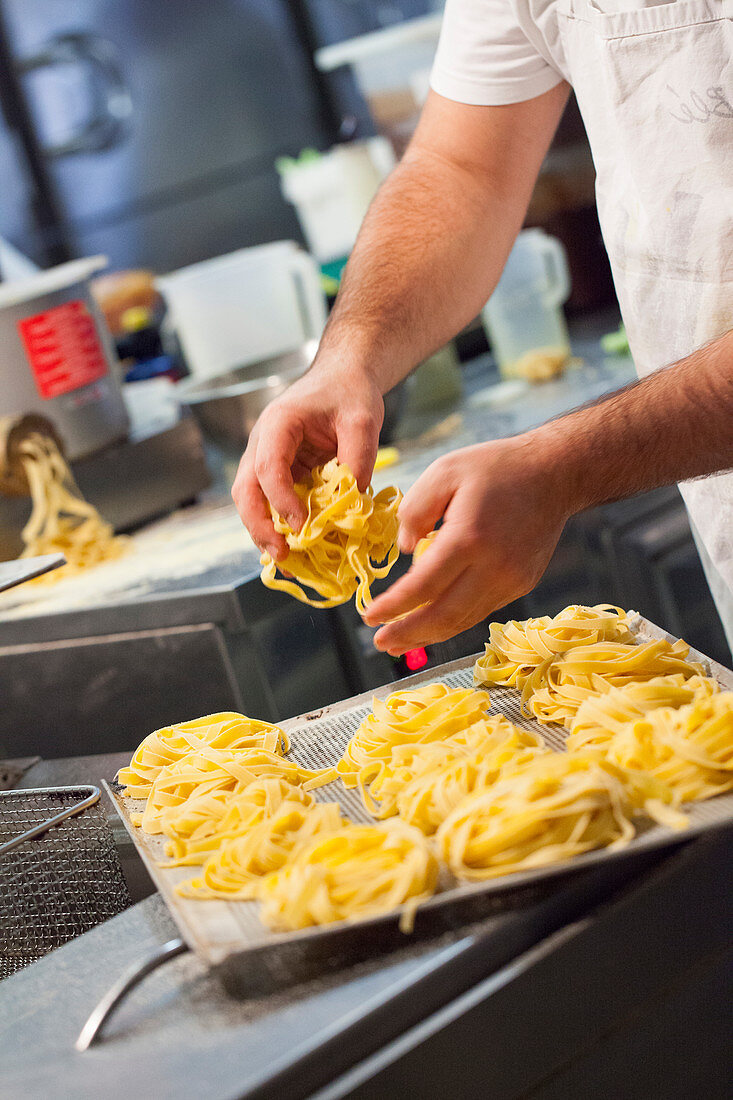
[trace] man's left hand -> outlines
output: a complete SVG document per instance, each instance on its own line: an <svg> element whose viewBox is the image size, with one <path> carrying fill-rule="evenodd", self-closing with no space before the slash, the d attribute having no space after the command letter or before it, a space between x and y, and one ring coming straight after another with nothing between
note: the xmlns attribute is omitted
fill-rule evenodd
<svg viewBox="0 0 733 1100"><path fill-rule="evenodd" d="M377 648L396 656L412 648L447 640L531 590L544 573L572 508L567 505L546 455L531 434L465 448L435 460L407 493L400 508L400 549L410 554L441 518L443 523L431 545L405 575L368 607L364 617L368 625L383 624L373 639Z"/></svg>

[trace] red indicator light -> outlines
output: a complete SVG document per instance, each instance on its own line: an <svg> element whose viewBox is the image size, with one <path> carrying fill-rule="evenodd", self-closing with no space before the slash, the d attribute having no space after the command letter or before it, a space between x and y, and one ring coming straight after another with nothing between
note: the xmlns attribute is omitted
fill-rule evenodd
<svg viewBox="0 0 733 1100"><path fill-rule="evenodd" d="M425 648L420 647L406 652L404 656L405 664L410 671L416 671L424 667L428 662L428 657Z"/></svg>

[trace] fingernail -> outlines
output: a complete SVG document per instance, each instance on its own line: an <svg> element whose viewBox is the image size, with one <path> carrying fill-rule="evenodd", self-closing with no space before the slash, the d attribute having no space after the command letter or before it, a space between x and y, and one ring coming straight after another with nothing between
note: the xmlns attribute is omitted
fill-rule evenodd
<svg viewBox="0 0 733 1100"><path fill-rule="evenodd" d="M268 544L265 546L265 550L274 560L278 560L280 552L279 548L273 544Z"/></svg>

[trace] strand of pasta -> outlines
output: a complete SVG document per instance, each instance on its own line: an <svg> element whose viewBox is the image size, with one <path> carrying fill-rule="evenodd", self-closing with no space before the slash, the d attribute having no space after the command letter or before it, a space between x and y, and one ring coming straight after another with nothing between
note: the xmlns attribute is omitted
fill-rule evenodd
<svg viewBox="0 0 733 1100"><path fill-rule="evenodd" d="M422 833L399 821L385 825L349 825L325 835L298 849L291 861L261 882L258 895L262 902L261 919L271 928L277 930L294 930L341 920L352 921L373 916L403 907L401 926L406 932L411 928L417 906L434 893L438 878L438 861Z"/></svg>
<svg viewBox="0 0 733 1100"><path fill-rule="evenodd" d="M22 533L24 545L22 557L35 556L61 551L67 559L67 565L36 579L33 583L55 583L63 576L74 574L99 563L119 557L127 548L128 540L114 535L113 527L101 518L96 508L84 499L75 482L68 466L54 440L38 433L33 433L23 440L19 450L31 494L32 506L31 515Z"/></svg>
<svg viewBox="0 0 733 1100"><path fill-rule="evenodd" d="M686 680L681 673L653 678L645 682L633 682L620 687L610 686L604 694L590 696L582 702L571 725L571 733L566 742L566 746L570 751L591 747L603 747L618 733L622 732L628 723L644 716L650 711L665 707L677 708L691 702L699 695L711 695L720 689L715 679L695 675Z"/></svg>
<svg viewBox="0 0 733 1100"><path fill-rule="evenodd" d="M289 548L288 557L280 565L265 551L261 557L261 580L267 587L287 592L302 602L318 608L326 608L345 603L356 593L356 608L361 615L371 600L371 582L387 576L399 554L396 543L398 528L397 510L403 495L393 486L375 495L370 487L362 494L349 468L333 459L323 466L313 469L305 482L296 484L295 490L305 506L307 517L300 531L296 533L278 514L271 512L275 529L286 537ZM278 568L284 569L293 579L277 577ZM315 599L307 595L303 586L312 590L321 598Z"/></svg>
<svg viewBox="0 0 733 1100"><path fill-rule="evenodd" d="M211 793L196 797L190 796L174 816L168 815L162 823L162 831L169 839L164 848L171 861L160 866L194 865L203 863L225 841L244 834L255 825L276 813L284 802L301 804L306 809L314 804L313 797L301 786L295 785L281 776L261 776L250 783L239 793L233 794L224 800Z"/></svg>
<svg viewBox="0 0 733 1100"><path fill-rule="evenodd" d="M636 834L631 818L639 811L672 828L683 828L688 820L671 806L672 796L668 788L651 777L626 771L607 762L598 753L550 753L508 770L492 788L466 796L439 827L436 838L438 852L456 876L463 879L482 880L556 863L601 846L615 849L626 846Z"/></svg>
<svg viewBox="0 0 733 1100"><path fill-rule="evenodd" d="M466 729L475 722L484 718L490 706L488 693L471 689L450 689L445 684L435 683L393 693L384 700L373 698L373 712L365 719L349 742L342 758L337 765L338 774L348 788L376 779L382 765L389 760L393 749L398 745L443 740Z"/></svg>
<svg viewBox="0 0 733 1100"><path fill-rule="evenodd" d="M672 789L680 801L704 800L733 789L733 692L721 692L713 695L701 694L692 702L676 709L662 708L649 712L644 718L630 722L614 735L604 748L608 760L620 766L642 770L655 777Z"/></svg>
<svg viewBox="0 0 733 1100"><path fill-rule="evenodd" d="M231 839L226 839L206 862L200 875L178 886L176 892L183 896L198 898L223 898L227 900L246 900L256 897L261 878L284 867L300 847L324 833L332 833L345 826L338 803L323 803L308 807L294 801L285 801L274 813L253 824L247 831Z"/></svg>
<svg viewBox="0 0 733 1100"><path fill-rule="evenodd" d="M288 752L290 745L288 737L280 727L233 712L220 712L158 729L146 736L134 753L129 765L118 772L118 783L125 785L124 795L133 798L147 798L152 784L163 768L183 758L191 752L206 747L236 751L252 748L261 748L278 755Z"/></svg>
<svg viewBox="0 0 733 1100"><path fill-rule="evenodd" d="M685 660L690 648L682 641L671 643L664 638L636 645L619 642L602 642L575 648L546 660L527 677L522 688L522 708L542 723L559 722L569 727L581 704L588 697L606 692L610 686L620 686L670 674L680 674L686 679L696 676L705 677L705 669L701 664Z"/></svg>
<svg viewBox="0 0 733 1100"><path fill-rule="evenodd" d="M545 616L521 621L511 621L505 624L491 623L489 628L490 638L485 648L485 654L477 660L474 670L475 681L480 684L521 687L534 670L548 660L577 646L589 646L605 640L633 644L634 637L628 624L633 613L608 603L594 606L570 605L553 617Z"/></svg>

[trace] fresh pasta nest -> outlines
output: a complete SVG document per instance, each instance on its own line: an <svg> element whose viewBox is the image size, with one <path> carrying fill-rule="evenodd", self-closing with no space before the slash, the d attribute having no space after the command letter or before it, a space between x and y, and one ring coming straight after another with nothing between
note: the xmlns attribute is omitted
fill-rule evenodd
<svg viewBox="0 0 733 1100"><path fill-rule="evenodd" d="M667 707L650 711L644 718L628 723L613 736L604 748L608 760L620 766L641 770L655 777L672 789L680 801L704 800L733 789L733 691L711 694L700 693L692 702L675 709Z"/></svg>
<svg viewBox="0 0 733 1100"><path fill-rule="evenodd" d="M125 786L124 795L134 798L146 798L155 779L163 768L176 762L195 750L206 747L236 751L252 748L262 748L279 755L289 750L289 741L280 727L249 718L237 712L220 712L162 728L148 735L135 751L129 766L120 770L117 781Z"/></svg>
<svg viewBox="0 0 733 1100"><path fill-rule="evenodd" d="M163 833L169 838L165 850L170 859L170 866L201 864L226 841L246 833L255 825L277 813L284 802L300 804L304 809L313 805L313 796L301 786L296 785L282 776L262 775L250 783L240 792L224 800L215 792L188 798L175 814L168 815L161 825Z"/></svg>
<svg viewBox="0 0 733 1100"><path fill-rule="evenodd" d="M438 876L438 862L421 832L398 822L388 825L350 825L319 838L298 850L291 862L262 881L258 895L262 901L262 920L274 930L294 930L341 920L355 920L388 912L406 904L402 927L409 930L418 904L434 892Z"/></svg>
<svg viewBox="0 0 733 1100"><path fill-rule="evenodd" d="M594 606L570 605L553 617L545 616L522 621L511 621L505 624L491 623L484 655L478 659L474 668L475 682L489 686L511 686L521 688L535 669L549 660L574 648L604 642L634 643L634 637L628 624L633 613L607 603Z"/></svg>
<svg viewBox="0 0 733 1100"><path fill-rule="evenodd" d="M620 848L628 844L636 833L631 818L641 811L661 823L678 828L684 827L687 819L671 807L672 793L653 777L628 772L602 759L601 754L587 752L574 754L556 753L540 756L505 772L492 788L475 793L462 800L440 826L436 835L438 852L459 879L481 880L546 866L600 847Z"/></svg>
<svg viewBox="0 0 733 1100"><path fill-rule="evenodd" d="M240 793L256 779L263 776L281 777L293 785L319 777L319 773L305 769L265 749L251 748L236 752L205 747L196 750L172 764L162 769L152 784L143 813L132 818L135 824L139 823L145 832L156 834L171 830L180 813L189 814L191 805L200 797L209 796L225 801L232 795Z"/></svg>
<svg viewBox="0 0 733 1100"><path fill-rule="evenodd" d="M605 692L610 687L619 687L673 674L679 675L684 679L705 676L705 669L700 663L686 661L690 648L682 641L671 643L664 638L635 645L610 641L575 647L544 662L527 677L522 688L522 706L541 723L560 722L570 727L581 704L588 698Z"/></svg>
<svg viewBox="0 0 733 1100"><path fill-rule="evenodd" d="M419 828L427 835L432 834L462 797L495 781L505 765L527 759L539 752L548 751L537 735L519 729L501 716L492 716L475 723L460 733L441 741L397 745L393 750L391 757L368 788L361 782L363 801L368 811L378 818L385 818L396 814L403 820Z"/></svg>
<svg viewBox="0 0 733 1100"><path fill-rule="evenodd" d="M484 718L490 706L489 693L468 689L451 689L441 683L433 683L409 690L394 692L385 700L374 698L372 702L373 711L362 723L357 732L351 739L336 770L348 788L376 777L382 765L388 762L395 746L442 740L466 729L475 722Z"/></svg>
<svg viewBox="0 0 733 1100"><path fill-rule="evenodd" d="M397 559L398 509L403 494L395 487L384 489L375 496L371 487L361 494L349 468L333 459L324 465L313 469L307 481L295 485L295 491L305 506L307 515L301 531L295 533L277 513L272 513L275 529L286 538L289 548L288 556L280 566L267 551L261 555L261 580L267 587L287 592L302 602L318 608L327 608L346 603L355 593L357 609L361 615L371 600L371 585L375 579L386 577ZM293 579L277 576L278 567L284 569ZM304 588L312 590L319 598L309 597Z"/></svg>
<svg viewBox="0 0 733 1100"><path fill-rule="evenodd" d="M250 899L257 896L260 882L264 876L282 868L299 848L321 834L334 832L345 825L338 803L326 803L308 807L294 801L284 801L275 812L252 825L247 831L238 836L226 840L206 862L202 874L179 886L176 891L183 896L232 900Z"/></svg>
<svg viewBox="0 0 733 1100"><path fill-rule="evenodd" d="M678 708L691 702L699 696L718 693L719 687L714 679L697 675L687 678L680 673L652 678L644 682L635 681L618 687L604 683L605 693L591 695L582 702L571 724L571 733L565 744L570 751L591 747L604 747L630 723L660 708Z"/></svg>

